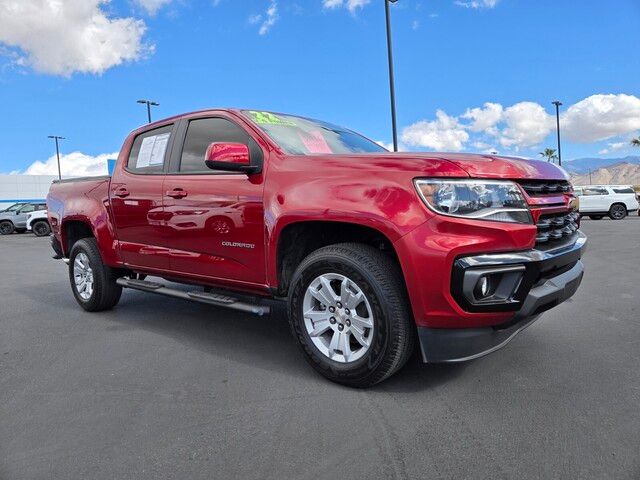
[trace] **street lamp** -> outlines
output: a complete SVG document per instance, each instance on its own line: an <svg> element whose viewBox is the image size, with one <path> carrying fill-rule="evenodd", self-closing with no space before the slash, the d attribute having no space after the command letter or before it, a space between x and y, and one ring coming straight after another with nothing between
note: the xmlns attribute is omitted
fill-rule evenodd
<svg viewBox="0 0 640 480"><path fill-rule="evenodd" d="M143 99L141 99L137 101L137 103L142 104L146 104L147 108L148 119L148 123L151 123L151 106L159 106L159 103L158 103L154 101Z"/></svg>
<svg viewBox="0 0 640 480"><path fill-rule="evenodd" d="M61 180L61 168L60 161L59 144L59 140L61 140L65 139L65 137L52 135L49 135L48 138L56 140L55 141L56 151L59 180Z"/></svg>
<svg viewBox="0 0 640 480"><path fill-rule="evenodd" d="M395 93L393 59L392 50L391 25L389 3L397 3L397 0L385 0L386 29L387 39L388 66L389 72L390 99L391 107L392 129L394 153L398 151L397 129L396 118Z"/></svg>
<svg viewBox="0 0 640 480"><path fill-rule="evenodd" d="M559 165L561 166L562 162L561 161L561 149L560 134L559 113L559 107L563 104L559 101L557 100L552 102L553 105L555 105L556 109L557 134L557 143L558 155Z"/></svg>

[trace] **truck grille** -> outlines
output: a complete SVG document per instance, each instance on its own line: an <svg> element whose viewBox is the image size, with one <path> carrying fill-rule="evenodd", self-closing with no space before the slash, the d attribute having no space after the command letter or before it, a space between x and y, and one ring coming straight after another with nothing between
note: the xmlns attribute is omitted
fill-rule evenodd
<svg viewBox="0 0 640 480"><path fill-rule="evenodd" d="M575 235L579 227L579 220L580 216L577 211L572 211L553 214L544 214L540 216L536 224L537 228L536 245L544 245L555 246L559 241L568 240Z"/></svg>
<svg viewBox="0 0 640 480"><path fill-rule="evenodd" d="M541 180L543 181L533 181L519 182L522 187L530 197L535 197L550 194L567 193L572 191L572 186L568 181L556 180L547 181Z"/></svg>

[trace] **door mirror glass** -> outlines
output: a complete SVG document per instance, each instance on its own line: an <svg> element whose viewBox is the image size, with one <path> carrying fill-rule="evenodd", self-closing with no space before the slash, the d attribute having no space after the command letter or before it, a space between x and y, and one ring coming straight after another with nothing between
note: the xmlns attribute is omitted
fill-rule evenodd
<svg viewBox="0 0 640 480"><path fill-rule="evenodd" d="M249 149L246 145L240 143L224 142L214 142L209 145L205 153L205 163L207 167L213 170L217 170L243 172L248 174L253 173L258 169L254 166L251 167Z"/></svg>

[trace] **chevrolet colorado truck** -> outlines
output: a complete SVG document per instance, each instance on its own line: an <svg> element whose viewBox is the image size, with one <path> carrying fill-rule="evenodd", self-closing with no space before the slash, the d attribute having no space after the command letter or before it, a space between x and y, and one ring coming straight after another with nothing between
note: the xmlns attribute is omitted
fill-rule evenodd
<svg viewBox="0 0 640 480"><path fill-rule="evenodd" d="M309 364L331 381L364 388L383 380L401 368L418 345L424 362L457 362L473 359L501 348L545 311L572 297L581 282L586 238L579 230L578 205L566 173L550 163L485 155L438 153L392 153L351 130L317 120L271 112L223 109L194 112L162 120L135 130L126 138L112 176L58 181L52 185L47 201L55 257L66 260L72 293L86 311L105 310L117 305L124 287L265 315L277 300L286 304L291 330Z"/></svg>

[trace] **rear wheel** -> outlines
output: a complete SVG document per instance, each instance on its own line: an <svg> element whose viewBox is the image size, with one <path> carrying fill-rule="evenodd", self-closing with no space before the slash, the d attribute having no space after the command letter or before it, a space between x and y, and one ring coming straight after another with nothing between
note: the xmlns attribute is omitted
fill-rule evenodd
<svg viewBox="0 0 640 480"><path fill-rule="evenodd" d="M609 213L609 217L613 220L619 220L624 219L627 215L627 210L625 205L621 204L615 204L611 206Z"/></svg>
<svg viewBox="0 0 640 480"><path fill-rule="evenodd" d="M415 328L400 269L394 261L376 249L367 245L345 243L322 248L312 253L300 264L292 279L289 298L289 315L292 332L298 341L306 358L315 369L327 378L338 383L358 387L367 387L386 379L403 366L413 351L415 340Z"/></svg>
<svg viewBox="0 0 640 480"><path fill-rule="evenodd" d="M121 296L122 288L116 282L118 276L116 270L103 264L95 239L91 238L85 238L76 242L71 251L69 265L69 274L71 286L74 296L82 308L92 312L110 309L117 304Z"/></svg>
<svg viewBox="0 0 640 480"><path fill-rule="evenodd" d="M36 236L41 237L50 235L51 231L50 224L46 221L42 220L40 221L36 221L32 226L32 230Z"/></svg>

